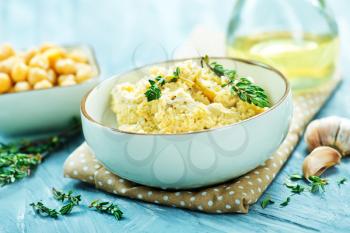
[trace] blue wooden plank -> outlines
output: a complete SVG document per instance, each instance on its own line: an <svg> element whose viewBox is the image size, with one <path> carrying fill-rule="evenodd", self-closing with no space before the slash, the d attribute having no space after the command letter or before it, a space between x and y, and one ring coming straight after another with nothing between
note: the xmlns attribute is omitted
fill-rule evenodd
<svg viewBox="0 0 350 233"><path fill-rule="evenodd" d="M276 204L262 210L259 205L254 205L248 215L234 214L212 215L144 203L114 196L98 191L92 187L70 179L62 177L62 165L67 155L84 140L80 137L73 141L65 148L47 158L31 177L14 184L0 188L0 233L15 232L134 232L252 232L348 232L350 225L349 215L350 199L350 190L347 183L343 188L338 188L333 182L340 176L350 177L350 161L344 159L343 163L327 174L332 182L326 193L320 196L309 194L295 196L287 207L281 208ZM159 0L145 1L80 0L76 1L62 0L47 1L43 0L23 0L13 1L5 0L0 2L0 40L13 42L22 47L50 40L60 43L79 42L89 43L95 47L103 72L103 77L107 77L115 73L123 71L135 65L132 54L136 47L144 41L159 41L168 53L178 46L197 24L206 23L216 24L219 30L225 30L232 4L232 0L218 1L210 0L206 1L194 0L163 1ZM32 212L29 203L43 199L54 206L56 201L49 198L51 186L67 190L72 189L79 191L84 198L84 203L96 198L116 201L125 213L125 218L118 222L112 218L83 208L68 217L63 217L56 221L39 217ZM345 80L340 88L317 117L332 115L350 116L349 71L350 47L349 43L344 43L342 49L342 67ZM305 143L301 142L282 171L265 193L278 202L282 201L289 193L282 185L287 175L299 171L305 152ZM330 1L338 19L343 41L350 41L349 25L350 17L347 11L349 3L345 0ZM1 141L11 139L0 137ZM153 59L152 55L146 55Z"/></svg>

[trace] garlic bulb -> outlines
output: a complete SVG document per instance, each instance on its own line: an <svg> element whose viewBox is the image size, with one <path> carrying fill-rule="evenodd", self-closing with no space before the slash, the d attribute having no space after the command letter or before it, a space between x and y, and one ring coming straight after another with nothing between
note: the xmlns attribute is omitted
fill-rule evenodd
<svg viewBox="0 0 350 233"><path fill-rule="evenodd" d="M320 146L322 147L318 147L311 152L304 160L303 165L303 173L305 178L307 179L311 176L319 176L328 168L340 163L341 159L341 154L336 150L330 147L324 146Z"/></svg>
<svg viewBox="0 0 350 233"><path fill-rule="evenodd" d="M332 117L328 117L312 121L308 126L305 132L305 140L308 146L308 150L311 151L320 146L327 146L332 147L336 149L340 152L343 157L350 154L350 119L334 116L330 116Z"/></svg>

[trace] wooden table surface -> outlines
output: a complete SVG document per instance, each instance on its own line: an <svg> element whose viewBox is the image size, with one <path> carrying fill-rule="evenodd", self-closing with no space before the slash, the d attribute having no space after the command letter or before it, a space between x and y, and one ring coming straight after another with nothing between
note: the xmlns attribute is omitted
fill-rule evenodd
<svg viewBox="0 0 350 233"><path fill-rule="evenodd" d="M258 203L251 208L249 214L232 214L212 215L155 205L113 196L99 191L88 185L63 177L62 165L68 154L76 148L83 140L81 135L64 148L48 157L30 177L14 184L0 188L0 233L29 232L42 233L53 232L168 232L291 232L350 232L350 183L338 188L335 182L339 177L347 177L350 181L350 162L347 158L336 168L326 173L332 183L323 195L313 195L309 193L294 196L290 204L284 209L275 204L263 210ZM121 72L148 61L171 58L174 50L180 45L197 24L207 24L224 31L232 8L232 0L213 1L185 0L181 1L141 0L121 1L103 0L99 1L87 0L72 1L68 0L20 0L16 1L2 0L0 4L0 42L8 41L15 44L17 48L25 48L46 41L52 41L65 44L78 43L88 43L95 48L104 78L116 73ZM70 217L62 217L57 220L42 218L34 214L29 205L32 201L44 200L51 204L56 203L49 198L51 187L67 190L74 189L87 199L107 199L117 202L126 215L122 221L116 221L111 217L83 209L76 211ZM342 43L341 67L344 81L335 94L316 117L321 117L331 115L350 116L350 94L349 90L350 76L349 56L350 52L350 17L349 12L350 2L346 0L338 0L330 2L339 24ZM287 174L299 172L305 153L305 143L301 141L289 160L263 196L269 195L279 203L290 193L282 185ZM7 141L12 139L0 136L1 141Z"/></svg>

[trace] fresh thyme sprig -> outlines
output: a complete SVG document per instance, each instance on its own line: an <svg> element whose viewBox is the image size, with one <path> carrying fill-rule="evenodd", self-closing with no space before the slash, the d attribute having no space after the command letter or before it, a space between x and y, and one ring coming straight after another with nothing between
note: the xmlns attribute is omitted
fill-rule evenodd
<svg viewBox="0 0 350 233"><path fill-rule="evenodd" d="M118 205L105 201L95 200L90 203L89 208L95 208L97 211L110 214L114 216L115 218L115 219L119 220L122 218L123 212L119 209Z"/></svg>
<svg viewBox="0 0 350 233"><path fill-rule="evenodd" d="M265 107L269 107L270 105L267 95L266 95L264 90L260 87L254 84L249 80L245 78L240 78L238 82L233 82L231 87L231 91L233 94L237 94L240 99L245 102L256 105L256 106L264 108Z"/></svg>
<svg viewBox="0 0 350 233"><path fill-rule="evenodd" d="M159 76L156 77L155 80L150 79L149 82L150 86L146 91L145 93L144 93L146 97L148 102L159 99L161 96L161 91L160 87L164 85L166 82L165 78L159 75ZM174 72L173 71L173 76L171 76L171 80L167 82L175 82L179 79L180 73L180 68L178 67L177 66Z"/></svg>
<svg viewBox="0 0 350 233"><path fill-rule="evenodd" d="M32 206L35 212L39 214L39 215L46 216L53 218L57 218L59 214L55 209L52 209L47 207L40 201L36 203L31 203L30 206Z"/></svg>
<svg viewBox="0 0 350 233"><path fill-rule="evenodd" d="M55 199L59 201L64 202L66 200L75 204L75 205L79 205L79 203L81 200L81 195L72 196L73 192L71 190L66 193L65 193L54 188L52 188L52 192Z"/></svg>
<svg viewBox="0 0 350 233"><path fill-rule="evenodd" d="M48 216L53 218L57 218L59 214L60 215L66 215L70 213L74 207L75 206L79 205L79 203L81 200L81 195L72 196L73 192L74 191L70 191L67 193L65 193L54 188L52 188L52 193L54 198L57 200L62 202L67 201L67 203L58 210L60 211L46 207L41 201L36 203L32 203L30 204L36 212L37 213L44 216Z"/></svg>
<svg viewBox="0 0 350 233"><path fill-rule="evenodd" d="M12 183L29 175L32 168L41 163L42 156L38 155L17 153L14 153L0 152L0 185L2 186L7 184Z"/></svg>
<svg viewBox="0 0 350 233"><path fill-rule="evenodd" d="M68 191L68 193L66 193L56 190L58 189L53 188L52 191L54 198L59 201L64 202L66 199L67 201L67 202L59 211L61 215L65 215L70 213L74 207L79 205L79 203L81 200L81 195L72 196L73 192L74 191Z"/></svg>
<svg viewBox="0 0 350 233"><path fill-rule="evenodd" d="M30 206L32 206L35 212L43 216L48 216L56 219L60 215L66 215L70 214L72 210L75 206L79 206L81 199L81 194L73 195L74 191L69 191L66 193L62 191L52 188L52 194L55 199L61 202L67 202L59 210L53 209L46 206L40 201L36 203L31 203ZM107 213L114 216L118 220L122 219L123 212L119 209L118 205L106 201L102 202L98 200L90 202L89 208L93 208L97 211Z"/></svg>
<svg viewBox="0 0 350 233"><path fill-rule="evenodd" d="M31 170L41 163L42 160L45 156L64 145L70 138L80 132L80 123L76 120L70 128L55 136L43 139L32 141L27 140L8 144L0 143L0 186L12 183L25 177L30 175Z"/></svg>
<svg viewBox="0 0 350 233"><path fill-rule="evenodd" d="M201 65L203 68L204 64L213 72L220 77L224 76L228 78L228 82L222 85L222 87L229 86L232 94L238 96L241 100L250 104L253 104L259 107L269 107L270 103L267 95L263 89L246 78L238 76L236 70L225 69L222 65L215 62L210 63L208 55L205 55L201 60Z"/></svg>

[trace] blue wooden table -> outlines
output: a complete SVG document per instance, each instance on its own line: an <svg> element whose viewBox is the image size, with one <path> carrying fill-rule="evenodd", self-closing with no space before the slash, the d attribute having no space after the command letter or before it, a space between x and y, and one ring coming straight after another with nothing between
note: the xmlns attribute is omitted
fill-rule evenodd
<svg viewBox="0 0 350 233"><path fill-rule="evenodd" d="M99 191L88 185L63 177L62 165L68 154L76 148L83 140L81 135L64 148L48 157L30 177L14 184L0 188L0 233L29 232L42 233L51 232L167 232L342 232L350 232L350 183L339 189L335 182L340 176L350 178L350 162L347 158L336 168L326 173L332 183L323 195L313 195L309 193L300 196L296 195L287 207L281 208L275 204L263 210L258 203L251 208L249 214L236 214L212 215L159 206L113 196ZM220 30L225 30L232 6L233 0L214 1L186 0L181 1L143 0L119 1L105 0L98 1L90 0L80 0L76 1L66 0L21 0L16 1L2 0L0 4L0 42L7 41L14 43L20 49L46 41L54 41L58 43L88 43L95 48L104 78L148 61L171 58L172 53L198 24L212 24ZM34 214L28 203L41 200L53 205L56 201L49 199L51 187L67 190L72 189L77 190L86 200L99 199L113 200L118 203L125 214L123 221L115 221L112 217L83 209L76 211L69 217L61 217L57 220L42 218ZM317 117L331 115L350 116L350 68L349 63L350 55L350 29L349 0L338 0L330 2L339 23L342 45L341 67L344 81L336 93L327 103ZM295 172L299 172L305 153L305 143L301 142L285 166L263 196L269 195L279 203L290 193L282 186L286 175ZM12 139L0 136L1 142Z"/></svg>

